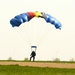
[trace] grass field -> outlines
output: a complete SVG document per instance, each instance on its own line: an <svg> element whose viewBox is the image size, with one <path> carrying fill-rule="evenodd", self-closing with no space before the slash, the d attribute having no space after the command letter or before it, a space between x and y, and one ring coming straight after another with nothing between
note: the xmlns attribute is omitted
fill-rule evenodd
<svg viewBox="0 0 75 75"><path fill-rule="evenodd" d="M75 69L68 69L62 68L64 69L59 68L55 68L41 67L32 67L26 66L12 65L0 65L0 75L75 75Z"/></svg>

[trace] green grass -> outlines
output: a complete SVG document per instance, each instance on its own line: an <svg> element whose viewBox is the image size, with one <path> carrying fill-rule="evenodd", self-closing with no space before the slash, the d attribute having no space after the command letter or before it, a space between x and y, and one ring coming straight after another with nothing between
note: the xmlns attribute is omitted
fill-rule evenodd
<svg viewBox="0 0 75 75"><path fill-rule="evenodd" d="M75 61L36 61L34 62L39 62L42 63L40 62L49 63L74 63L75 65ZM21 60L0 60L0 62L31 62L26 60L19 61Z"/></svg>
<svg viewBox="0 0 75 75"><path fill-rule="evenodd" d="M15 65L0 65L0 75L75 75L75 69L67 69L53 68L49 68L45 67L47 68L34 67L23 66Z"/></svg>

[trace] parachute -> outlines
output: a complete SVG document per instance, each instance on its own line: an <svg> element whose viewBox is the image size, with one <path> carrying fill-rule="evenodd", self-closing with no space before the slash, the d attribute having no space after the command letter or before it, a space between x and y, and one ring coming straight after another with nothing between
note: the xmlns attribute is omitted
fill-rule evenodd
<svg viewBox="0 0 75 75"><path fill-rule="evenodd" d="M18 27L23 23L28 22L33 18L35 17L40 18L38 17L45 19L46 22L49 23L50 23L55 26L56 29L60 29L61 31L62 24L55 18L48 14L43 13L45 12L41 12L35 11L37 12L29 12L23 13L19 15L16 16L10 20L10 25L11 23L12 27Z"/></svg>
<svg viewBox="0 0 75 75"><path fill-rule="evenodd" d="M36 12L30 12L22 13L18 15L17 15L10 20L10 23L14 29L16 27L20 27L20 25L22 25L24 23L28 22L35 17L37 18L41 18L45 20L47 22L45 23L50 23L50 25L52 25L57 29L61 30L62 26L62 24L54 17L49 14L47 14L44 12L34 11ZM31 48L35 48L35 51L37 49L37 45L31 45ZM41 32L40 31L40 33L41 33ZM40 36L41 36L41 35L40 34Z"/></svg>

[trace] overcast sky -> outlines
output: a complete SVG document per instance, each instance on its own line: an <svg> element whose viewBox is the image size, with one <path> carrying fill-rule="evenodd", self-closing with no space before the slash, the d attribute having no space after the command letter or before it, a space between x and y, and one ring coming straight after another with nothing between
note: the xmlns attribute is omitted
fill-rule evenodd
<svg viewBox="0 0 75 75"><path fill-rule="evenodd" d="M0 0L0 59L2 60L10 58L8 57L12 57L12 59L18 60L22 60L27 57L28 58L30 57L31 49L31 45L38 45L37 48L37 53L36 60L52 60L57 57L58 58L60 58L60 60L70 60L71 58L75 58L75 0ZM55 27L53 25L46 23L44 19L38 18L40 19L36 18L32 19L29 23L24 23L19 29L17 28L13 29L10 23L11 18L12 18L17 15L29 11L33 11L31 12L38 11L42 11L47 13L53 16L59 20L62 24L62 29L60 30L55 29ZM23 36L22 37L20 33L22 33Z"/></svg>

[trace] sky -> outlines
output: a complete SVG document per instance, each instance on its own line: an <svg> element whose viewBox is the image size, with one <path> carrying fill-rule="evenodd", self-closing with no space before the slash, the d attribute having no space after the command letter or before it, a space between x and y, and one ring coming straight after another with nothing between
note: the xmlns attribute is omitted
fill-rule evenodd
<svg viewBox="0 0 75 75"><path fill-rule="evenodd" d="M6 60L10 57L15 60L24 60L26 58L30 59L31 47L33 45L37 45L36 56L36 60L52 60L56 58L60 58L59 59L64 61L69 60L73 58L75 59L75 0L17 0L0 0L0 60ZM38 11L42 11L51 15L58 19L62 24L62 28L61 30L55 29L55 27L53 25L46 23L44 19L39 18L35 18L30 21L30 22L22 24L19 28L13 28L10 23L10 21L13 17L17 15L29 11L29 12L31 11L33 12Z"/></svg>

